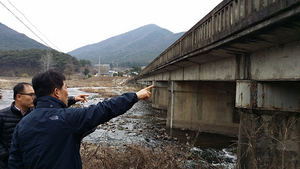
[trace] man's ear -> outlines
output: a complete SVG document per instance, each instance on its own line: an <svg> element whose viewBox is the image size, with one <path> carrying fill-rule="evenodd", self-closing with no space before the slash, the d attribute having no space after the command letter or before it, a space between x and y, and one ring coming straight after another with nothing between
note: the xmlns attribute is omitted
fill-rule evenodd
<svg viewBox="0 0 300 169"><path fill-rule="evenodd" d="M60 90L57 88L55 88L53 92L53 96L57 98L60 98Z"/></svg>
<svg viewBox="0 0 300 169"><path fill-rule="evenodd" d="M15 100L21 100L21 94L17 94Z"/></svg>

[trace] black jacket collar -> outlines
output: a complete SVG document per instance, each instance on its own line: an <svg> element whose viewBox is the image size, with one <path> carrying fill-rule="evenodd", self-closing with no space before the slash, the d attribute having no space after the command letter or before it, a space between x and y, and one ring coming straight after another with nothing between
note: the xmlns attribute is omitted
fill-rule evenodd
<svg viewBox="0 0 300 169"><path fill-rule="evenodd" d="M50 96L43 96L37 99L37 104L36 108L67 108L67 106L60 100L54 97Z"/></svg>
<svg viewBox="0 0 300 169"><path fill-rule="evenodd" d="M18 115L23 116L21 111L17 109L16 109L15 105L15 101L13 102L12 103L10 109L12 113ZM34 108L31 108L27 110L24 114L24 116L25 116L30 113L33 109Z"/></svg>

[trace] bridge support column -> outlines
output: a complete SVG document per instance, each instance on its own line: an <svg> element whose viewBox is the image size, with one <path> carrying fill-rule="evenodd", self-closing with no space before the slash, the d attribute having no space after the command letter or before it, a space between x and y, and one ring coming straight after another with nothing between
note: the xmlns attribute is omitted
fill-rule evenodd
<svg viewBox="0 0 300 169"><path fill-rule="evenodd" d="M165 110L167 110L169 99L169 91L167 90L168 84L169 83L164 81L162 82L156 82L158 81L154 82L154 89L152 95L152 107L155 108Z"/></svg>
<svg viewBox="0 0 300 169"><path fill-rule="evenodd" d="M240 114L239 142L238 143L238 162L239 168L245 169L252 168L300 168L300 115L299 111L300 101L300 86L299 82L259 82L246 80L244 81L237 81L236 103L236 107Z"/></svg>
<svg viewBox="0 0 300 169"><path fill-rule="evenodd" d="M238 135L239 119L237 114L234 110L235 96L235 82L192 82L174 81L173 84L173 110L171 106L172 105L171 96L169 101L167 123L168 127L172 126L174 128L187 128L197 130L201 127L201 131L209 132L213 132L231 135ZM169 83L168 90L171 92L172 83ZM173 114L173 117L170 115Z"/></svg>

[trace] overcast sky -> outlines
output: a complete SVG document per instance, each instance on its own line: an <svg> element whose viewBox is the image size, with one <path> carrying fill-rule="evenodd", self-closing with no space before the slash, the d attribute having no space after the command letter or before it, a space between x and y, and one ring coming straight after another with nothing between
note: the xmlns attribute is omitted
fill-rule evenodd
<svg viewBox="0 0 300 169"><path fill-rule="evenodd" d="M172 32L177 33L187 31L199 21L216 6L223 0L146 0L80 0L0 0L0 22L20 33L24 33L29 37L38 41L46 45L45 42L51 47L59 51L67 53L78 48L89 44L93 44L104 40L127 32L148 24L155 24ZM22 22L26 24L29 28L43 40L41 40L28 29ZM21 21L14 16L15 14Z"/></svg>

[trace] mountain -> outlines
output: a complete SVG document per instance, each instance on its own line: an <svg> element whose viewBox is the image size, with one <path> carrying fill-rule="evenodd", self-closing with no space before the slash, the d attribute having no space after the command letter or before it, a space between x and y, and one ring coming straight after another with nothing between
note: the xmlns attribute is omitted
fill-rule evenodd
<svg viewBox="0 0 300 169"><path fill-rule="evenodd" d="M52 49L48 47L32 39L31 39L25 35L13 30L5 25L1 23L0 24L0 50L6 51L9 50L15 50L34 49Z"/></svg>
<svg viewBox="0 0 300 169"><path fill-rule="evenodd" d="M100 42L82 47L74 50L68 53L78 59L85 59L90 60L93 64L97 64L99 61L99 55L101 64L107 63L108 64L112 63L116 63L120 64L128 62L135 64L133 65L142 66L148 64L167 48L184 34L184 32L175 34L168 30L153 24L149 24L123 34L116 36L110 38Z"/></svg>
<svg viewBox="0 0 300 169"><path fill-rule="evenodd" d="M68 53L78 59L83 59L90 60L93 64L97 64L99 61L99 55L101 59L101 64L105 63L109 64L113 63L114 65L118 64L120 66L143 66L148 64L167 48L184 34L184 32L174 34L170 31L153 24L149 24L123 34L116 36L110 38L100 42L82 47L74 50ZM1 23L0 24L0 51L16 50L33 49L52 49L32 39L23 34L17 32L12 29Z"/></svg>

